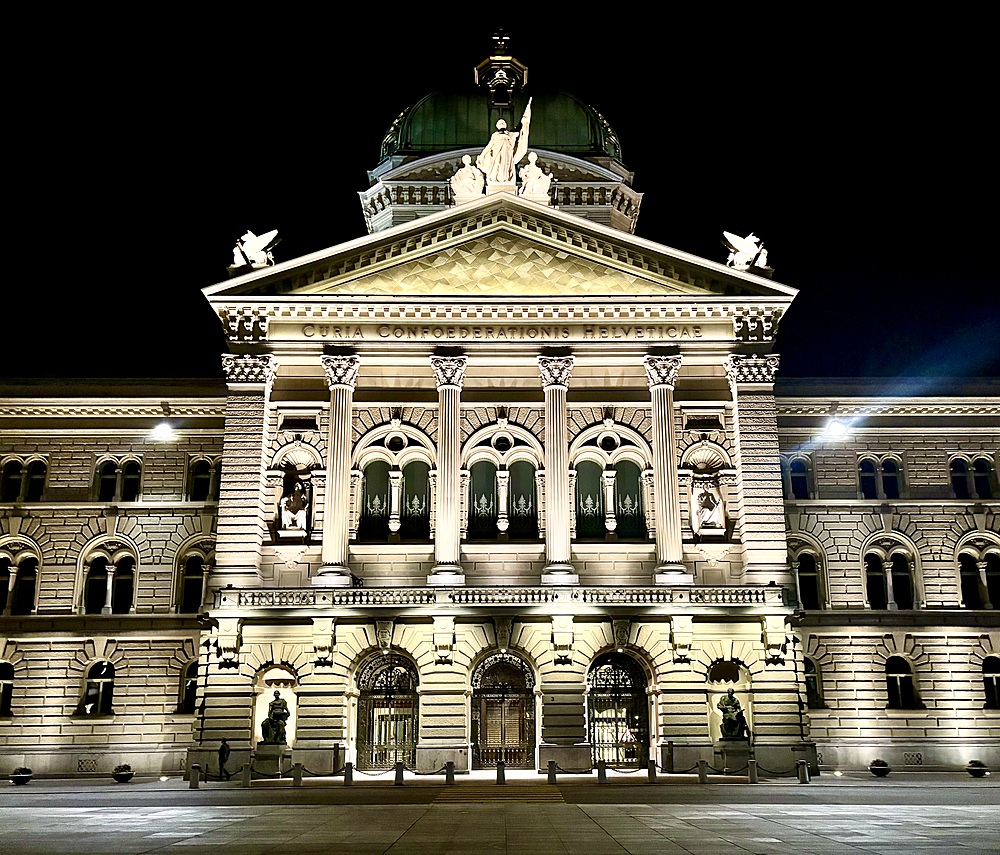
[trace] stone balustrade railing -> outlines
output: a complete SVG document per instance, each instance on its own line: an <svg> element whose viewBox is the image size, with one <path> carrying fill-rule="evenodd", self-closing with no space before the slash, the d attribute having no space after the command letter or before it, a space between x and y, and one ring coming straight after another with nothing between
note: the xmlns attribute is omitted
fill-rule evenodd
<svg viewBox="0 0 1000 855"><path fill-rule="evenodd" d="M580 606L673 607L780 607L786 605L784 587L770 585L762 586L592 587L559 587L353 588L340 589L318 588L226 589L215 592L214 606L218 609L277 609L298 608L321 609L352 607L416 608L423 607L565 606L569 612Z"/></svg>

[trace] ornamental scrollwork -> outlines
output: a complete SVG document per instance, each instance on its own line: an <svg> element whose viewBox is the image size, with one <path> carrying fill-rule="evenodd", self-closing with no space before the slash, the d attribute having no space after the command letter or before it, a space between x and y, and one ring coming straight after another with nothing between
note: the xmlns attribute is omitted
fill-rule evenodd
<svg viewBox="0 0 1000 855"><path fill-rule="evenodd" d="M345 386L354 389L356 385L360 366L360 358L356 356L322 356L321 363L327 379L328 385L331 390L336 386Z"/></svg>
<svg viewBox="0 0 1000 855"><path fill-rule="evenodd" d="M432 356L430 360L438 388L445 386L453 386L462 387L467 364L467 357L448 357Z"/></svg>
<svg viewBox="0 0 1000 855"><path fill-rule="evenodd" d="M571 356L563 357L550 357L538 356L538 363L543 387L556 386L568 386L571 372L575 362L575 358Z"/></svg>
<svg viewBox="0 0 1000 855"><path fill-rule="evenodd" d="M239 355L223 354L222 359L222 366L228 383L250 383L269 384L273 381L277 368L277 362L272 355Z"/></svg>
<svg viewBox="0 0 1000 855"><path fill-rule="evenodd" d="M681 355L671 356L648 356L644 358L643 363L647 378L648 384L651 389L658 386L667 386L671 388L675 386L682 360Z"/></svg>
<svg viewBox="0 0 1000 855"><path fill-rule="evenodd" d="M730 383L774 383L779 366L779 354L760 356L732 354L723 363Z"/></svg>

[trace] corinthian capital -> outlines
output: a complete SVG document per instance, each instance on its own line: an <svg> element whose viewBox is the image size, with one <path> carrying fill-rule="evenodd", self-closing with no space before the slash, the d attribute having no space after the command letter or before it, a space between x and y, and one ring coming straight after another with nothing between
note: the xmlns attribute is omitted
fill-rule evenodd
<svg viewBox="0 0 1000 855"><path fill-rule="evenodd" d="M779 366L779 356L775 354L760 356L732 354L723 363L730 383L773 383Z"/></svg>
<svg viewBox="0 0 1000 855"><path fill-rule="evenodd" d="M320 358L327 379L328 385L331 390L336 386L347 386L354 390L356 385L360 364L360 358L356 356L333 356L325 355Z"/></svg>
<svg viewBox="0 0 1000 855"><path fill-rule="evenodd" d="M543 387L556 386L568 386L570 376L575 360L573 356L561 357L550 357L538 356L538 363Z"/></svg>
<svg viewBox="0 0 1000 855"><path fill-rule="evenodd" d="M277 368L277 362L272 355L238 355L222 354L222 366L228 383L250 383L269 384L273 381Z"/></svg>
<svg viewBox="0 0 1000 855"><path fill-rule="evenodd" d="M644 358L643 363L650 389L660 386L667 386L671 388L675 386L682 360L681 355L671 356L648 356Z"/></svg>
<svg viewBox="0 0 1000 855"><path fill-rule="evenodd" d="M448 386L456 386L461 388L464 381L464 376L467 364L467 357L450 357L432 356L430 360L435 376L437 387Z"/></svg>

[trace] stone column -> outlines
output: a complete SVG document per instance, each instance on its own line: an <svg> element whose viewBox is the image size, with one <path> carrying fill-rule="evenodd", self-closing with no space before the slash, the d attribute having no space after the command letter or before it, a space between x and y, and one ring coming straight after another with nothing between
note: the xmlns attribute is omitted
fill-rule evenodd
<svg viewBox="0 0 1000 855"><path fill-rule="evenodd" d="M115 565L109 561L106 568L107 573L105 602L101 610L101 615L108 615L112 614L113 587L115 572Z"/></svg>
<svg viewBox="0 0 1000 855"><path fill-rule="evenodd" d="M545 400L545 415L546 437L544 452L546 522L546 564L540 581L544 585L575 585L580 581L571 563L570 514L567 410L568 381L575 361L573 356L559 357L539 356L538 361Z"/></svg>
<svg viewBox="0 0 1000 855"><path fill-rule="evenodd" d="M610 535L615 533L617 526L617 520L615 504L615 493L616 471L612 469L602 471L602 480L604 496L605 516L605 526L606 530Z"/></svg>
<svg viewBox="0 0 1000 855"><path fill-rule="evenodd" d="M388 524L390 535L397 535L401 527L403 474L401 470L396 469L389 471L389 522Z"/></svg>
<svg viewBox="0 0 1000 855"><path fill-rule="evenodd" d="M326 500L323 519L322 568L312 580L313 586L332 587L350 587L353 580L348 564L348 540L350 517L351 452L352 448L352 402L360 365L359 357L351 355L325 356L321 359L331 394L330 402L326 488Z"/></svg>
<svg viewBox="0 0 1000 855"><path fill-rule="evenodd" d="M496 472L498 503L498 514L497 527L498 531L502 536L507 533L509 526L508 499L509 493L509 480L510 474L508 470L504 469Z"/></svg>
<svg viewBox="0 0 1000 855"><path fill-rule="evenodd" d="M14 592L18 570L18 566L12 563L8 568L8 586L3 613L6 616L12 614L12 609Z"/></svg>
<svg viewBox="0 0 1000 855"><path fill-rule="evenodd" d="M892 569L892 557L880 559L880 563L886 587L887 610L898 610L898 606L895 600L894 593L894 587Z"/></svg>
<svg viewBox="0 0 1000 855"><path fill-rule="evenodd" d="M737 530L744 549L745 581L751 583L771 582L791 586L793 582L787 566L787 550L775 400L773 386L779 363L778 354L752 355L733 354L726 358L724 365L731 387L734 409L734 429L739 506L737 513Z"/></svg>
<svg viewBox="0 0 1000 855"><path fill-rule="evenodd" d="M437 511L435 533L435 568L427 580L430 585L464 585L465 578L460 565L460 511L461 507L460 464L461 425L460 418L460 396L468 359L463 356L452 357L431 356L431 362L439 394L437 459Z"/></svg>
<svg viewBox="0 0 1000 855"><path fill-rule="evenodd" d="M995 607L991 602L989 597L988 580L987 574L988 564L987 560L978 560L976 563L979 577L978 582L982 603L982 607L986 609L991 609Z"/></svg>
<svg viewBox="0 0 1000 855"><path fill-rule="evenodd" d="M656 551L657 563L654 579L655 584L666 585L693 584L693 577L684 566L681 531L677 457L673 407L673 392L682 359L679 355L664 356L647 356L643 361L651 396L652 447L653 455L653 489L655 508Z"/></svg>
<svg viewBox="0 0 1000 855"><path fill-rule="evenodd" d="M255 587L261 584L260 564L261 548L266 532L268 499L266 480L270 391L278 364L272 355L225 355L221 358L228 388L226 405L222 465L227 475L221 485L218 510L216 563L210 578L210 587L214 590L230 585L234 587Z"/></svg>

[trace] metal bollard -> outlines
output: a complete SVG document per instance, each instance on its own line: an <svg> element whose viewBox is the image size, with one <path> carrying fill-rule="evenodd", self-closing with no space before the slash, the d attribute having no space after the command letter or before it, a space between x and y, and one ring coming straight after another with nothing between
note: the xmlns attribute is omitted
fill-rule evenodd
<svg viewBox="0 0 1000 855"><path fill-rule="evenodd" d="M505 762L501 760L497 762L496 771L496 784L505 784Z"/></svg>
<svg viewBox="0 0 1000 855"><path fill-rule="evenodd" d="M445 768L446 785L455 785L455 766L454 761L446 761Z"/></svg>
<svg viewBox="0 0 1000 855"><path fill-rule="evenodd" d="M404 764L401 762L397 762L395 765L395 775L394 786L402 786L404 782L403 777Z"/></svg>
<svg viewBox="0 0 1000 855"><path fill-rule="evenodd" d="M751 757L748 761L748 783L753 784L759 783L757 764L756 760Z"/></svg>
<svg viewBox="0 0 1000 855"><path fill-rule="evenodd" d="M798 774L798 782L801 784L809 784L811 779L807 761L803 760L797 760Z"/></svg>
<svg viewBox="0 0 1000 855"><path fill-rule="evenodd" d="M606 760L599 760L597 766L598 784L607 784L607 779Z"/></svg>
<svg viewBox="0 0 1000 855"><path fill-rule="evenodd" d="M242 780L241 782L243 787L250 788L252 779L252 771L251 764L248 763L243 765L241 773Z"/></svg>
<svg viewBox="0 0 1000 855"><path fill-rule="evenodd" d="M672 741L668 741L666 745L666 749L664 761L664 771L672 774L675 770L674 761L674 744Z"/></svg>
<svg viewBox="0 0 1000 855"><path fill-rule="evenodd" d="M353 763L349 762L345 762L344 769L344 786L353 786Z"/></svg>
<svg viewBox="0 0 1000 855"><path fill-rule="evenodd" d="M697 760L698 768L698 776L700 784L708 784L707 771L707 761L702 759Z"/></svg>
<svg viewBox="0 0 1000 855"><path fill-rule="evenodd" d="M556 760L549 760L547 766L548 771L547 774L547 782L550 784L557 784L556 771Z"/></svg>
<svg viewBox="0 0 1000 855"><path fill-rule="evenodd" d="M655 783L657 779L657 775L656 764L655 760L649 760L647 764L647 769L648 779L650 783Z"/></svg>
<svg viewBox="0 0 1000 855"><path fill-rule="evenodd" d="M303 766L301 763L294 763L292 769L293 787L302 787Z"/></svg>
<svg viewBox="0 0 1000 855"><path fill-rule="evenodd" d="M194 789L198 789L200 784L201 768L200 764L192 764L189 775L189 788Z"/></svg>

